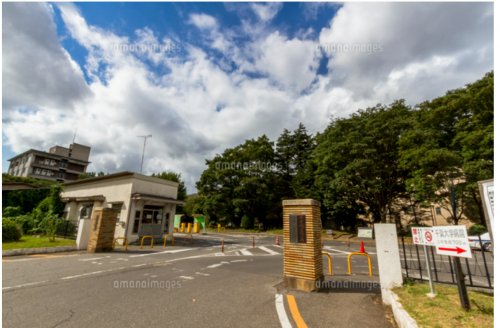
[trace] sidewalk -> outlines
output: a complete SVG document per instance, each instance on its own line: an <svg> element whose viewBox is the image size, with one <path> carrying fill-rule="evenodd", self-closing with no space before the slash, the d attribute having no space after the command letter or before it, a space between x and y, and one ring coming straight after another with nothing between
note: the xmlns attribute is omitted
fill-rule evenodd
<svg viewBox="0 0 500 328"><path fill-rule="evenodd" d="M278 287L278 291L284 295L294 295L298 309L303 320L308 327L317 327L354 328L365 327L392 328L396 327L391 309L383 305L378 277L338 275L334 277L326 277L321 291L309 293L281 288ZM290 321L294 323L293 315L289 315Z"/></svg>

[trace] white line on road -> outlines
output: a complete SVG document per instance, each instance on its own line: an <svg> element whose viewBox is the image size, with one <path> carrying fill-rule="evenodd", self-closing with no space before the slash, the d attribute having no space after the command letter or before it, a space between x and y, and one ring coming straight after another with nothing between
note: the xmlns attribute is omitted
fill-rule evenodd
<svg viewBox="0 0 500 328"><path fill-rule="evenodd" d="M244 255L248 256L252 256L252 253L246 249L243 249L239 251Z"/></svg>
<svg viewBox="0 0 500 328"><path fill-rule="evenodd" d="M130 255L130 257L141 257L153 255L164 254L172 254L186 251L195 250L198 248L187 248L189 249L184 249L170 250L159 252L150 253L134 255Z"/></svg>
<svg viewBox="0 0 500 328"><path fill-rule="evenodd" d="M103 257L98 257L92 258L80 259L77 261L81 261L83 262L88 261L92 261L108 258L112 257L110 256L107 256Z"/></svg>
<svg viewBox="0 0 500 328"><path fill-rule="evenodd" d="M225 264L229 264L229 262L223 261L222 262L208 266L206 267L209 268L216 268Z"/></svg>
<svg viewBox="0 0 500 328"><path fill-rule="evenodd" d="M179 278L187 280L192 280L196 278L189 276L188 276L179 276Z"/></svg>
<svg viewBox="0 0 500 328"><path fill-rule="evenodd" d="M230 262L234 263L243 262L247 262L248 260L243 259L241 260L231 260Z"/></svg>
<svg viewBox="0 0 500 328"><path fill-rule="evenodd" d="M101 273L113 271L111 269L109 270L103 270L92 272L76 275L72 276L68 276L60 278L61 280L65 280L77 278L86 276L93 275Z"/></svg>
<svg viewBox="0 0 500 328"><path fill-rule="evenodd" d="M272 255L280 255L280 253L278 252L276 252L264 246L259 246L258 248L265 251L266 252Z"/></svg>
<svg viewBox="0 0 500 328"><path fill-rule="evenodd" d="M31 286L48 282L46 279L45 281L35 282L27 283L19 285L7 287L3 287L2 290L6 290L10 289L23 287L27 286Z"/></svg>
<svg viewBox="0 0 500 328"><path fill-rule="evenodd" d="M290 322L286 313L285 306L284 308L283 295L281 294L276 294L275 298L275 302L276 308L281 325L282 328L292 328L292 326Z"/></svg>
<svg viewBox="0 0 500 328"><path fill-rule="evenodd" d="M197 272L194 274L205 276L210 276L210 274L198 272Z"/></svg>

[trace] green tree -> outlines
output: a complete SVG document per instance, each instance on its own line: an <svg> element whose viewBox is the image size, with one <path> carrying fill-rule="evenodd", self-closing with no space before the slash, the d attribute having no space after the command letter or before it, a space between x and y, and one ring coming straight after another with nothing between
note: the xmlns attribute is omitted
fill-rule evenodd
<svg viewBox="0 0 500 328"><path fill-rule="evenodd" d="M180 173L178 173L171 171L164 171L160 173L153 173L152 176L155 177L166 180L178 183L179 184L178 188L177 199L183 201L186 199L187 195L187 189L186 189L184 181L183 181Z"/></svg>
<svg viewBox="0 0 500 328"><path fill-rule="evenodd" d="M408 173L399 166L398 141L400 136L409 126L412 113L410 109L401 99L388 107L379 105L359 112L346 119L337 119L330 124L324 133L319 136L318 145L312 154L316 167L316 185L323 197L323 203L332 216L341 213L348 214L352 225L356 214L366 210L374 222L385 222L390 208L395 200L404 192L404 182Z"/></svg>

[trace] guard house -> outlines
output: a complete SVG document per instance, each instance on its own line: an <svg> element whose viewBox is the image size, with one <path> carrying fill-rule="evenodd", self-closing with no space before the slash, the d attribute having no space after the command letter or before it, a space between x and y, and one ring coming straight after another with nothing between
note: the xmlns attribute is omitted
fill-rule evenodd
<svg viewBox="0 0 500 328"><path fill-rule="evenodd" d="M112 208L118 211L115 233L115 237L127 237L129 242L135 241L144 235L152 235L158 238L164 234L173 232L176 205L185 204L177 199L178 183L131 172L121 172L104 176L65 183L61 195L62 200L66 203L65 212L66 218L79 226L78 236L83 238L85 243L86 230L90 230L90 220L93 210L99 208Z"/></svg>

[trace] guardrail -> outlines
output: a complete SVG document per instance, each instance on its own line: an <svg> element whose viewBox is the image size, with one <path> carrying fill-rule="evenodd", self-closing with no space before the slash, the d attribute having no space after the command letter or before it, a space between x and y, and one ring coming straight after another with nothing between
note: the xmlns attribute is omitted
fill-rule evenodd
<svg viewBox="0 0 500 328"><path fill-rule="evenodd" d="M329 271L329 275L332 276L333 274L332 263L332 261L331 257L329 253L323 251L322 254L322 255L326 255L328 259Z"/></svg>

